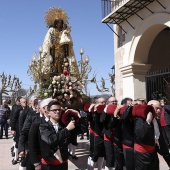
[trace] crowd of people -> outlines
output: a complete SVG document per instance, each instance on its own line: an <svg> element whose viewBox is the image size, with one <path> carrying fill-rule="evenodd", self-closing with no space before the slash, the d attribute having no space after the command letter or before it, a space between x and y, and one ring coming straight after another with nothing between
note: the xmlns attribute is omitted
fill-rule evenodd
<svg viewBox="0 0 170 170"><path fill-rule="evenodd" d="M88 170L93 170L97 163L97 165L99 170L101 170L103 166L105 159L105 170L123 170L123 169L130 170L160 170L159 164L158 153L162 155L168 166L170 167L169 141L169 130L170 106L166 105L166 101L163 97L160 101L152 100L147 103L145 99L137 99L133 101L131 98L124 98L121 102L121 104L116 103L118 102L115 97L110 97L106 102L106 98L100 97L95 103L90 105L86 108L89 113L90 129L90 154L88 158Z"/></svg>
<svg viewBox="0 0 170 170"><path fill-rule="evenodd" d="M10 117L10 125L11 133L13 137L13 145L11 149L12 156L13 158L12 165L19 164L19 170L38 170L42 169L46 170L59 168L64 170L68 168L68 158L69 156L73 159L77 160L78 158L75 154L77 144L77 135L82 133L80 126L80 113L75 109L70 108L64 109L65 105L61 105L59 101L51 98L41 99L34 94L28 101L26 97L17 97L16 102L12 107ZM76 103L79 103L79 98L77 97ZM74 101L72 101L73 107L75 106ZM72 100L76 97L75 93Z"/></svg>
<svg viewBox="0 0 170 170"><path fill-rule="evenodd" d="M166 104L167 100L163 97L160 101L152 100L147 103L145 99L138 99L133 101L131 98L124 98L119 105L116 98L112 96L106 100L104 97L99 97L96 101L84 105L83 109L63 108L59 101L52 99L53 98L40 99L34 95L28 100L24 97L18 97L15 104L11 107L11 112L6 100L4 100L0 108L1 139L3 136L3 128L5 131L5 137L8 138L8 130L10 124L11 133L13 136L13 144L11 151L13 157L12 164L19 164L19 170L53 170L60 169L65 170L69 169L68 164L68 160L69 156L77 160L78 158L75 154L77 144L77 137L79 133L81 137L80 139L84 139L84 133L87 133L87 138L90 144L89 155L87 161L87 166L83 169L92 170L96 167L100 170L103 168L106 170L124 170L159 170L159 162L158 153L162 155L168 166L170 167L170 156L169 152L170 146L170 106Z"/></svg>

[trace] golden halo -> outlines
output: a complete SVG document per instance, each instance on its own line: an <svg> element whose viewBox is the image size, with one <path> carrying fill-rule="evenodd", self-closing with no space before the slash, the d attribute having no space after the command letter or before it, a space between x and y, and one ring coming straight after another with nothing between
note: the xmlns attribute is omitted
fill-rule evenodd
<svg viewBox="0 0 170 170"><path fill-rule="evenodd" d="M65 22L63 23L69 24L68 22L69 18L67 13L66 13L64 9L61 9L59 6L58 8L54 7L53 8L49 8L48 12L47 10L45 17L44 15L45 20L44 22L46 23L47 27L48 27L54 24L54 20L57 19L61 19Z"/></svg>

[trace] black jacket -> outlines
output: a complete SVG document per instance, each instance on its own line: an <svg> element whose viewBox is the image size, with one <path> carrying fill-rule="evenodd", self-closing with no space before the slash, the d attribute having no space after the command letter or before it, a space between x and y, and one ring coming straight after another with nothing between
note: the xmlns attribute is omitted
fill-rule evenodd
<svg viewBox="0 0 170 170"><path fill-rule="evenodd" d="M134 121L131 114L132 114L132 106L130 105L128 106L127 106L121 117L122 127L122 144L126 145L133 148L134 146Z"/></svg>
<svg viewBox="0 0 170 170"><path fill-rule="evenodd" d="M134 120L134 130L135 134L134 138L134 142L138 144L142 144L150 146L155 146L155 142L154 129L153 123L151 121L150 125L143 119L139 117L136 117Z"/></svg>
<svg viewBox="0 0 170 170"><path fill-rule="evenodd" d="M152 121L150 125L146 122L146 121L139 117L135 119L135 143L143 144L151 146L155 146L155 142L154 129ZM170 167L170 154L166 145L165 141L163 137L161 128L159 123L157 120L159 127L160 132L159 141L159 145L160 146L156 145L156 151L162 155L169 167Z"/></svg>
<svg viewBox="0 0 170 170"><path fill-rule="evenodd" d="M157 145L157 152L161 155L162 155L164 159L170 168L170 154L166 144L163 136L161 127L159 123L158 121L158 123L160 132L159 143L159 148Z"/></svg>
<svg viewBox="0 0 170 170"><path fill-rule="evenodd" d="M170 125L170 105L165 105L163 106L165 110L164 115L166 125ZM161 117L162 112L161 110L160 119Z"/></svg>
<svg viewBox="0 0 170 170"><path fill-rule="evenodd" d="M105 134L109 137L111 137L111 136L113 129L110 128L109 123L112 116L113 115L106 114L104 111L100 117L100 122L103 123L103 128L102 132Z"/></svg>
<svg viewBox="0 0 170 170"><path fill-rule="evenodd" d="M57 134L51 122L50 121L40 125L39 127L41 140L40 141L40 145L41 155L45 160L50 162L54 162L56 159L54 155L55 152L59 149L60 149L61 154L63 161L67 160L68 158L68 138L70 137L70 133L61 122L59 125L59 128Z"/></svg>
<svg viewBox="0 0 170 170"><path fill-rule="evenodd" d="M122 148L122 124L121 120L113 116L112 115L111 119L110 119L108 124L109 124L110 129L115 130L113 142L120 148Z"/></svg>
<svg viewBox="0 0 170 170"><path fill-rule="evenodd" d="M93 118L93 113L89 112L87 113L88 117L87 115L88 121L89 123L90 121L90 130L91 128L94 132L94 128L95 124Z"/></svg>
<svg viewBox="0 0 170 170"><path fill-rule="evenodd" d="M31 125L34 120L40 117L40 114L39 113L35 113L33 114L28 111L26 118L24 122L24 124L22 130L20 132L19 140L18 151L20 152L25 150L26 144L28 141L28 136Z"/></svg>
<svg viewBox="0 0 170 170"><path fill-rule="evenodd" d="M40 159L41 154L40 149L40 137L39 128L40 124L42 124L46 122L45 119L45 117L40 117L36 119L35 119L33 123L32 123L29 131L28 142L28 146L30 158L32 164L38 163L41 162Z"/></svg>
<svg viewBox="0 0 170 170"><path fill-rule="evenodd" d="M19 119L20 113L23 109L21 105L17 105L13 108L12 113L11 128L11 130L13 130L17 132L18 134L19 132Z"/></svg>
<svg viewBox="0 0 170 170"><path fill-rule="evenodd" d="M28 114L29 109L27 106L26 109L25 107L19 117L19 131L20 133L22 129L25 121L26 119L27 114Z"/></svg>
<svg viewBox="0 0 170 170"><path fill-rule="evenodd" d="M94 128L94 132L98 135L102 137L103 137L103 132L102 134L103 127L103 123L101 123L100 118L101 114L99 114L96 110L93 114Z"/></svg>

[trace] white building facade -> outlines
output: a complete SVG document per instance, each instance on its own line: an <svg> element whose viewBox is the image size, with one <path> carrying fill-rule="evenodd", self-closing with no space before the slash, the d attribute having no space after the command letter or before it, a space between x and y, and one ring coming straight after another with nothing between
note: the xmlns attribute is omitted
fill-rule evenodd
<svg viewBox="0 0 170 170"><path fill-rule="evenodd" d="M160 70L164 70L170 68L170 0L115 0L110 2L111 12L106 16L105 16L102 22L108 24L114 24L113 30L114 34L114 47L115 69L115 90L116 96L120 102L120 100L125 97L131 97L132 99L141 98L145 98L152 99L152 93L147 97L146 76L149 72L156 72Z"/></svg>

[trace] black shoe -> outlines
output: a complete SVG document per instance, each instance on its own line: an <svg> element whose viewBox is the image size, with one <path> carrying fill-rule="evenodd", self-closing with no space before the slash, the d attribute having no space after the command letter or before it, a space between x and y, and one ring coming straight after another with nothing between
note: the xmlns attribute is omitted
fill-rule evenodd
<svg viewBox="0 0 170 170"><path fill-rule="evenodd" d="M17 161L13 159L12 162L13 165L16 165L18 162Z"/></svg>
<svg viewBox="0 0 170 170"><path fill-rule="evenodd" d="M89 140L89 137L87 137L87 140Z"/></svg>
<svg viewBox="0 0 170 170"><path fill-rule="evenodd" d="M14 146L12 146L11 149L12 152L14 150Z"/></svg>
<svg viewBox="0 0 170 170"><path fill-rule="evenodd" d="M15 157L15 152L11 152L12 157Z"/></svg>
<svg viewBox="0 0 170 170"><path fill-rule="evenodd" d="M78 160L77 159L79 158L75 155L73 156L72 154L72 159Z"/></svg>

